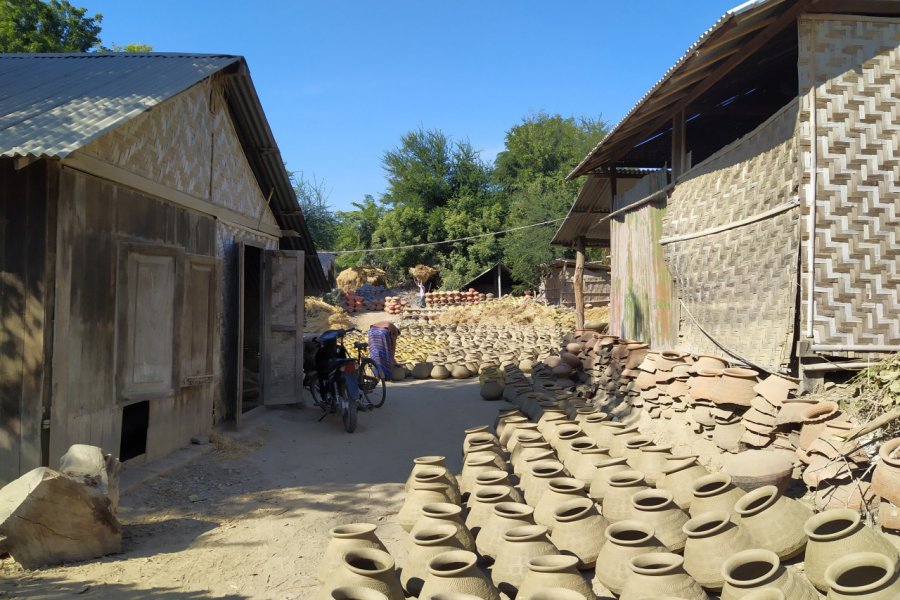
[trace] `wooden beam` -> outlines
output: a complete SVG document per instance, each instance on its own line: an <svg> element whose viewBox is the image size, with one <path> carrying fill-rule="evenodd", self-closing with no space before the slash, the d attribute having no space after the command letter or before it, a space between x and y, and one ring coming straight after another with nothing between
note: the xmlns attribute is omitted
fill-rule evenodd
<svg viewBox="0 0 900 600"><path fill-rule="evenodd" d="M574 282L576 330L584 330L584 289L583 285L584 275L585 251L585 241L583 236L576 239L576 263L574 275Z"/></svg>
<svg viewBox="0 0 900 600"><path fill-rule="evenodd" d="M672 180L674 181L683 173L687 170L685 151L685 114L683 110L673 116L672 127L671 154L672 174Z"/></svg>

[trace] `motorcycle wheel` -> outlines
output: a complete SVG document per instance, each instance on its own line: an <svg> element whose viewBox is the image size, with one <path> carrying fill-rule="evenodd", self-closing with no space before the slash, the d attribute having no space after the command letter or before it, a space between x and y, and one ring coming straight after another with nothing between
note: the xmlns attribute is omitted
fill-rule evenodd
<svg viewBox="0 0 900 600"><path fill-rule="evenodd" d="M342 386L340 392L343 399L342 421L346 432L353 433L357 426L357 403L356 399L351 399L346 386Z"/></svg>

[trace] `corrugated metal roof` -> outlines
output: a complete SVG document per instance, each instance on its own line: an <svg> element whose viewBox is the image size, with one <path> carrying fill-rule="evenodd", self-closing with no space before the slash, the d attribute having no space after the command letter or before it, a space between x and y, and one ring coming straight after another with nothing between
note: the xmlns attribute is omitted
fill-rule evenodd
<svg viewBox="0 0 900 600"><path fill-rule="evenodd" d="M551 242L552 245L573 246L579 237L584 237L602 215L611 212L611 204L612 198L610 186L610 181L608 177L589 176L586 180L570 210ZM596 245L610 239L608 220L605 224L605 235L600 235L597 239L585 240L592 245Z"/></svg>
<svg viewBox="0 0 900 600"><path fill-rule="evenodd" d="M238 56L159 53L81 53L77 54L0 54L0 156L11 157L21 156L63 158L108 131L228 66L242 60Z"/></svg>

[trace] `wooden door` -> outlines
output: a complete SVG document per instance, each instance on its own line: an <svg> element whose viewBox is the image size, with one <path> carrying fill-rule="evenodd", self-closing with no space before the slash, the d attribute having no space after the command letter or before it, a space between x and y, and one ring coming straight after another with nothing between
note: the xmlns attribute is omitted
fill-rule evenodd
<svg viewBox="0 0 900 600"><path fill-rule="evenodd" d="M239 430L242 422L243 402L243 356L244 334L244 304L245 282L245 264L246 258L245 243L238 241L237 246L237 295L238 299L237 308L237 331L236 366L235 425Z"/></svg>
<svg viewBox="0 0 900 600"><path fill-rule="evenodd" d="M264 406L302 402L303 361L304 275L304 253L300 251L279 251L265 251L264 266L263 332L262 364L262 392Z"/></svg>
<svg viewBox="0 0 900 600"><path fill-rule="evenodd" d="M190 415L185 421L186 425L197 430L185 432L185 437L198 433L205 433L212 424L214 389L216 382L216 365L217 295L218 270L216 258L192 255L186 258L185 275L184 308L181 347L181 390L182 400Z"/></svg>

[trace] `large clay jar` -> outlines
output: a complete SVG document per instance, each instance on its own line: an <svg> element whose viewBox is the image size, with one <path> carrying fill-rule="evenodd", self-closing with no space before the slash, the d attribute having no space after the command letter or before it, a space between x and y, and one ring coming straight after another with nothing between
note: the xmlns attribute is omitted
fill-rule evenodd
<svg viewBox="0 0 900 600"><path fill-rule="evenodd" d="M528 439L520 438L520 442L517 444L510 457L510 463L514 473L519 474L523 472L525 460L530 457L546 451L550 451L549 457L556 457L549 444L549 443L542 439L536 439L532 440Z"/></svg>
<svg viewBox="0 0 900 600"><path fill-rule="evenodd" d="M481 442L471 445L465 456L466 460L475 458L488 457L492 458L496 467L500 469L508 469L505 457L497 441L491 441L489 442Z"/></svg>
<svg viewBox="0 0 900 600"><path fill-rule="evenodd" d="M495 586L502 592L510 597L515 597L518 590L528 570L529 561L539 556L559 554L558 548L547 538L547 528L539 525L530 525L513 528L505 533L503 542L497 553L497 557L491 569L491 577Z"/></svg>
<svg viewBox="0 0 900 600"><path fill-rule="evenodd" d="M407 493L417 484L440 484L445 486L447 496L452 504L461 502L461 496L456 479L449 470L445 467L433 465L423 465L418 468L416 473L412 476L412 480L406 489Z"/></svg>
<svg viewBox="0 0 900 600"><path fill-rule="evenodd" d="M458 488L458 482L453 474L446 466L446 457L437 455L425 456L414 458L414 465L408 478L404 489L408 491L414 480L416 474L425 470L429 467L435 467L444 469L446 478L455 486Z"/></svg>
<svg viewBox="0 0 900 600"><path fill-rule="evenodd" d="M735 486L730 475L723 473L714 473L699 478L693 483L692 488L693 499L689 511L691 516L695 516L705 512L723 510L732 515L736 515L734 505L744 494L743 490Z"/></svg>
<svg viewBox="0 0 900 600"><path fill-rule="evenodd" d="M620 431L632 428L622 423L613 421L604 420L600 421L589 421L583 429L588 437L592 439L597 445L597 447L610 449L612 445L614 434Z"/></svg>
<svg viewBox="0 0 900 600"><path fill-rule="evenodd" d="M604 540L603 533L609 523L597 510L592 500L585 497L567 501L558 507L553 514L554 524L550 537L551 541L563 552L576 556L579 560L579 569L592 569Z"/></svg>
<svg viewBox="0 0 900 600"><path fill-rule="evenodd" d="M583 481L568 477L557 477L549 481L547 488L541 496L534 508L534 523L546 526L552 534L554 524L554 512L559 506L572 499L582 497L586 498Z"/></svg>
<svg viewBox="0 0 900 600"><path fill-rule="evenodd" d="M871 487L875 494L897 506L900 506L900 438L895 438L882 444L879 453L880 460L876 466L872 478Z"/></svg>
<svg viewBox="0 0 900 600"><path fill-rule="evenodd" d="M588 492L589 497L601 503L605 497L609 487L609 483L608 479L611 474L618 472L630 470L624 457L601 460L597 462L594 475L589 487Z"/></svg>
<svg viewBox="0 0 900 600"><path fill-rule="evenodd" d="M736 600L748 597L751 592L763 589L778 589L790 600L818 600L819 595L810 583L791 568L783 566L774 552L761 549L751 549L739 552L729 557L723 565L723 576L725 581L721 594L721 600Z"/></svg>
<svg viewBox="0 0 900 600"><path fill-rule="evenodd" d="M735 508L739 521L754 540L758 547L774 552L782 560L787 560L801 554L805 548L808 539L803 528L805 523L813 514L812 510L796 500L783 496L776 486L765 486L749 492L736 502Z"/></svg>
<svg viewBox="0 0 900 600"><path fill-rule="evenodd" d="M506 486L510 488L510 501L517 502L524 502L523 495L515 488L513 487L508 472L494 469L482 472L476 476L473 492L467 500L466 505L470 509L474 501L474 497L478 490L485 486L498 485Z"/></svg>
<svg viewBox="0 0 900 600"><path fill-rule="evenodd" d="M829 588L827 599L832 600L895 600L900 597L900 579L895 562L884 555L872 552L857 552L842 557L833 562L826 571L825 577Z"/></svg>
<svg viewBox="0 0 900 600"><path fill-rule="evenodd" d="M758 373L754 370L743 368L725 368L718 380L709 393L709 399L716 404L730 404L749 408L753 399L757 395L753 388L758 384Z"/></svg>
<svg viewBox="0 0 900 600"><path fill-rule="evenodd" d="M611 524L604 532L605 541L598 554L597 563L603 567L596 569L594 579L614 593L620 594L627 578L631 574L630 565L631 559L644 554L667 551L666 547L655 537L652 527L642 521L626 520Z"/></svg>
<svg viewBox="0 0 900 600"><path fill-rule="evenodd" d="M474 552L476 548L474 537L465 525L461 514L463 509L458 505L442 502L422 505L420 515L406 539L404 543L407 552L411 551L412 543L412 538L418 531L438 525L452 524L457 526L456 538L461 548L470 551Z"/></svg>
<svg viewBox="0 0 900 600"><path fill-rule="evenodd" d="M529 476L523 479L520 483L524 493L526 501L529 505L536 507L542 495L549 486L549 483L552 479L566 475L564 467L559 461L547 459L531 462Z"/></svg>
<svg viewBox="0 0 900 600"><path fill-rule="evenodd" d="M574 468L580 459L582 452L596 450L596 446L593 441L586 437L582 436L573 440L567 444L567 451L559 453L560 460L570 473L574 472Z"/></svg>
<svg viewBox="0 0 900 600"><path fill-rule="evenodd" d="M480 394L483 399L489 401L495 401L499 400L503 397L504 389L504 385L496 380L488 380L480 385Z"/></svg>
<svg viewBox="0 0 900 600"><path fill-rule="evenodd" d="M476 545L481 530L487 521L495 505L504 502L510 502L514 501L512 495L513 491L510 486L498 485L484 486L476 490L472 495L474 499L470 506L468 514L465 520L465 525L471 532L476 539Z"/></svg>
<svg viewBox="0 0 900 600"><path fill-rule="evenodd" d="M649 489L644 480L643 473L632 470L611 473L608 478L608 488L602 502L602 512L608 521L614 522L632 518L632 510L631 498L635 493Z"/></svg>
<svg viewBox="0 0 900 600"><path fill-rule="evenodd" d="M545 588L536 592L530 596L530 600L589 600L595 596L587 596L577 591L566 588L552 587Z"/></svg>
<svg viewBox="0 0 900 600"><path fill-rule="evenodd" d="M803 420L803 424L798 442L798 447L802 450L807 450L825 429L828 421L841 417L841 412L838 404L831 401L824 401L806 407L801 414Z"/></svg>
<svg viewBox="0 0 900 600"><path fill-rule="evenodd" d="M671 447L663 445L648 445L643 446L635 459L633 467L634 469L644 473L646 482L650 485L656 485L668 463L668 459L671 458Z"/></svg>
<svg viewBox="0 0 900 600"><path fill-rule="evenodd" d="M672 553L659 552L646 554L633 558L630 563L632 573L627 579L620 596L618 600L639 600L656 595L660 595L680 598L684 600L708 600L708 596L699 584L686 571L684 565L685 561L682 557Z"/></svg>
<svg viewBox="0 0 900 600"><path fill-rule="evenodd" d="M497 443L498 439L490 430L489 425L479 425L464 429L464 437L462 447L463 457L467 454L471 446L493 441Z"/></svg>
<svg viewBox="0 0 900 600"><path fill-rule="evenodd" d="M354 523L335 527L329 531L330 539L317 571L317 577L320 582L325 581L332 572L339 567L342 561L342 557L348 550L363 548L373 548L385 551L386 549L375 533L377 525L366 523Z"/></svg>
<svg viewBox="0 0 900 600"><path fill-rule="evenodd" d="M406 531L410 531L420 515L422 506L432 503L441 502L452 502L448 492L448 486L444 483L414 483L407 493L403 504L396 518L396 522Z"/></svg>
<svg viewBox="0 0 900 600"><path fill-rule="evenodd" d="M599 465L610 458L607 449L594 448L583 450L577 454L569 471L573 477L582 481L586 487L589 486L593 479Z"/></svg>
<svg viewBox="0 0 900 600"><path fill-rule="evenodd" d="M504 433L509 433L505 447L507 451L511 454L522 439L534 440L535 435L542 439L541 433L537 431L536 423L526 422L524 423L516 423L507 428Z"/></svg>
<svg viewBox="0 0 900 600"><path fill-rule="evenodd" d="M555 588L571 590L580 594L587 599L594 600L595 596L590 585L586 582L577 569L578 559L570 555L546 555L531 559L528 563L528 571L523 579L519 588L516 600L531 600L537 592L550 588Z"/></svg>
<svg viewBox="0 0 900 600"><path fill-rule="evenodd" d="M536 431L537 425L535 424L531 424L526 416L519 414L506 417L503 422L504 426L497 431L500 445L509 452L511 450L508 445L511 438L517 426L524 424L534 425L533 427Z"/></svg>
<svg viewBox="0 0 900 600"><path fill-rule="evenodd" d="M490 456L466 456L459 479L459 488L461 495L465 498L471 493L475 485L477 475L486 471L498 470L498 466L494 457Z"/></svg>
<svg viewBox="0 0 900 600"><path fill-rule="evenodd" d="M581 438L589 440L578 425L573 423L568 423L557 427L552 435L548 440L558 455L561 462L564 462L566 458L571 451L571 442Z"/></svg>
<svg viewBox="0 0 900 600"><path fill-rule="evenodd" d="M686 538L683 528L689 519L688 514L675 504L672 493L666 490L651 489L635 493L632 497L633 514L632 519L647 523L654 529L656 537L667 547L670 552L679 553L684 549Z"/></svg>
<svg viewBox="0 0 900 600"><path fill-rule="evenodd" d="M500 596L495 586L490 582L476 565L477 557L474 553L460 550L456 550L436 555L428 564L428 573L421 590L419 598L430 598L443 593L465 593L486 600L500 600Z"/></svg>
<svg viewBox="0 0 900 600"><path fill-rule="evenodd" d="M807 578L818 589L824 592L828 590L828 584L825 575L827 568L840 557L856 552L873 552L885 555L896 565L898 561L898 551L885 537L862 523L859 512L849 509L833 509L815 515L806 521L804 528L808 541L805 554L805 567Z"/></svg>
<svg viewBox="0 0 900 600"><path fill-rule="evenodd" d="M626 441L622 454L627 460L629 465L633 469L637 470L638 458L640 457L642 448L654 445L653 444L653 439L649 436L636 436Z"/></svg>
<svg viewBox="0 0 900 600"><path fill-rule="evenodd" d="M621 427L613 433L612 438L609 443L609 454L613 457L619 457L624 455L626 444L632 438L640 436L637 426Z"/></svg>
<svg viewBox="0 0 900 600"><path fill-rule="evenodd" d="M670 458L656 482L656 488L672 491L674 501L679 507L685 510L689 509L693 500L693 492L692 488L693 482L709 473L697 460L696 456L681 458Z"/></svg>
<svg viewBox="0 0 900 600"><path fill-rule="evenodd" d="M492 560L496 558L497 553L503 541L503 537L507 531L519 526L534 524L533 514L535 509L525 504L513 502L502 502L494 505L478 536L476 544L477 550L482 556Z"/></svg>
<svg viewBox="0 0 900 600"><path fill-rule="evenodd" d="M537 426L538 431L546 438L547 434L547 430L550 422L564 420L568 419L566 418L565 411L553 408L555 409L545 409L540 418L538 419Z"/></svg>
<svg viewBox="0 0 900 600"><path fill-rule="evenodd" d="M427 566L431 559L442 553L457 550L462 550L456 538L458 525L449 524L437 525L423 529L411 535L412 545L400 571L400 581L404 589L412 596L419 596L423 583L428 574Z"/></svg>
<svg viewBox="0 0 900 600"><path fill-rule="evenodd" d="M724 582L722 567L726 559L735 553L756 547L754 541L743 529L740 525L731 520L730 514L725 511L714 511L701 514L689 520L683 529L687 539L684 550L685 568L705 589L720 590Z"/></svg>
<svg viewBox="0 0 900 600"><path fill-rule="evenodd" d="M390 600L403 600L405 596L395 569L395 563L391 556L385 551L373 548L359 548L347 551L343 556L340 566L332 571L322 586L315 600L328 600L332 599L331 590L343 587L361 587L373 589L383 594Z"/></svg>
<svg viewBox="0 0 900 600"><path fill-rule="evenodd" d="M377 590L358 586L342 586L331 591L329 598L333 600L387 600L387 596Z"/></svg>

